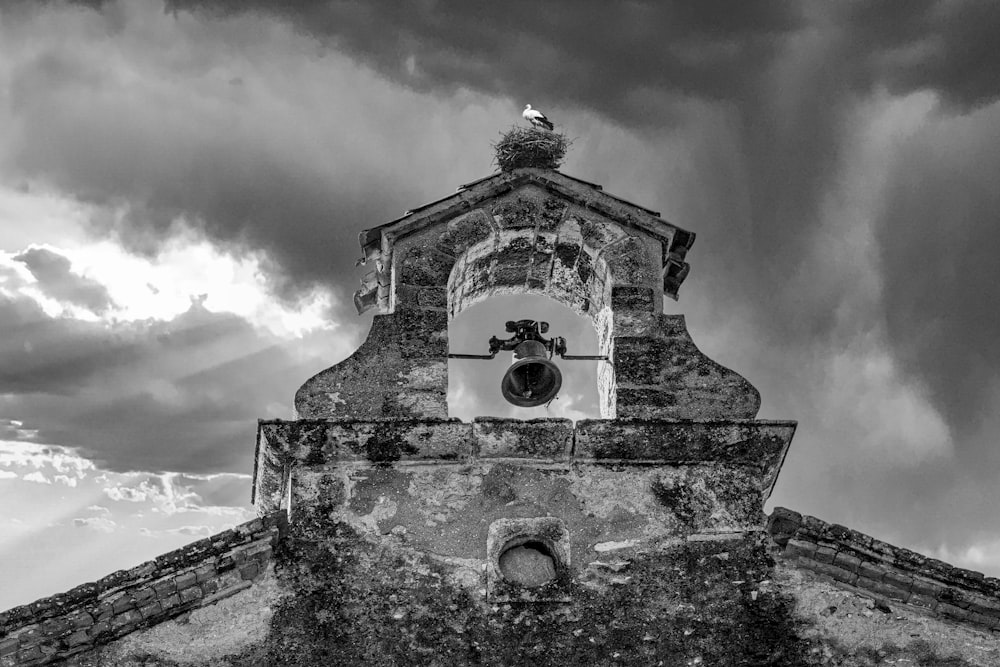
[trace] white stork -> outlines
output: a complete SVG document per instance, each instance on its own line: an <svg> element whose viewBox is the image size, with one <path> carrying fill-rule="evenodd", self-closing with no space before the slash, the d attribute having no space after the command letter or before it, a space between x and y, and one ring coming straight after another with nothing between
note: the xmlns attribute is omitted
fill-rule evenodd
<svg viewBox="0 0 1000 667"><path fill-rule="evenodd" d="M551 131L554 129L553 123L547 119L545 115L539 111L532 108L530 104L527 104L522 114L523 118L527 120L534 126L539 127L543 127Z"/></svg>

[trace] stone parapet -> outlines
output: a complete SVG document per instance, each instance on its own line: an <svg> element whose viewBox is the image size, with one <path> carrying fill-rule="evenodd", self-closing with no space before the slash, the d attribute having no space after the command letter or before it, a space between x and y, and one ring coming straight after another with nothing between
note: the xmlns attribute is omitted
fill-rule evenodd
<svg viewBox="0 0 1000 667"><path fill-rule="evenodd" d="M226 531L198 541L127 570L118 571L95 582L84 584L66 592L0 612L0 666L5 667L49 664L105 644L141 628L152 626L197 608L207 606L250 587L264 572L270 563L284 520L284 514L279 512L257 518Z"/></svg>
<svg viewBox="0 0 1000 667"><path fill-rule="evenodd" d="M901 547L897 547L851 529L779 507L774 510L768 521L768 530L786 558L797 565L826 576L841 585L850 587L872 597L889 600L920 608L944 618L1000 630L1000 579L985 576L981 573L956 567Z"/></svg>
<svg viewBox="0 0 1000 667"><path fill-rule="evenodd" d="M358 462L384 465L413 465L470 463L488 459L519 459L542 463L557 463L568 466L594 463L637 466L719 463L748 469L759 483L765 499L771 490L795 429L795 422L764 420L693 420L655 419L582 420L574 424L568 419L534 419L478 418L469 424L456 419L394 421L340 420L259 421L253 500L259 512L269 513L286 507L291 469L306 468L323 469L339 463Z"/></svg>

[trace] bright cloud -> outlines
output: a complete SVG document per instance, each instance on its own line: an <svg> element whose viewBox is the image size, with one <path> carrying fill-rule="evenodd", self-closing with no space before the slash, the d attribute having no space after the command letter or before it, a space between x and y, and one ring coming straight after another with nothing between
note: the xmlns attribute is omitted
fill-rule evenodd
<svg viewBox="0 0 1000 667"><path fill-rule="evenodd" d="M106 517L84 517L82 518L75 518L71 521L73 526L79 528L86 528L104 533L112 533L119 527L116 522Z"/></svg>

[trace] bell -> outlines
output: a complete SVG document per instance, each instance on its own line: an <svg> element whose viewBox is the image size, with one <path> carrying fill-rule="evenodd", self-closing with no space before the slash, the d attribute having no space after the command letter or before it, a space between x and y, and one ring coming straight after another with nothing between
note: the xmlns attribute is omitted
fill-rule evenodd
<svg viewBox="0 0 1000 667"><path fill-rule="evenodd" d="M514 349L514 363L508 368L501 382L501 391L504 398L511 404L522 407L534 407L545 404L554 399L561 387L562 377L559 368L547 358L547 350L544 344L536 340L525 340Z"/></svg>

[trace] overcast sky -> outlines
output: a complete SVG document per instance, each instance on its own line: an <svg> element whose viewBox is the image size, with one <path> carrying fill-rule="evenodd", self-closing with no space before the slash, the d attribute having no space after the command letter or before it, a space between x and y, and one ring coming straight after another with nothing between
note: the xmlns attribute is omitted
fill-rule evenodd
<svg viewBox="0 0 1000 667"><path fill-rule="evenodd" d="M763 394L762 418L797 419L799 426L772 501L992 575L1000 575L1000 146L1000 4L989 2L606 2L400 3L132 0L40 3L23 0L0 8L0 369L0 609L30 601L131 565L247 518L256 418L290 417L293 392L309 376L343 358L360 343L371 319L353 314L358 233L493 171L491 146L530 101L575 142L562 170L651 209L696 234L691 274L666 312L685 313L695 342L710 356L746 376ZM505 303L463 317L502 322L535 312L557 320L578 354L591 344L568 316L550 317L548 306ZM507 409L482 392L456 364L452 374L453 414L464 417ZM582 366L547 415L597 416Z"/></svg>

